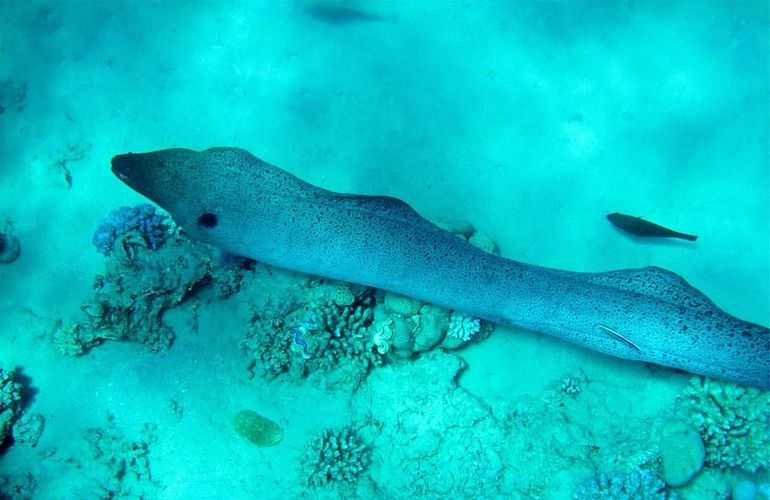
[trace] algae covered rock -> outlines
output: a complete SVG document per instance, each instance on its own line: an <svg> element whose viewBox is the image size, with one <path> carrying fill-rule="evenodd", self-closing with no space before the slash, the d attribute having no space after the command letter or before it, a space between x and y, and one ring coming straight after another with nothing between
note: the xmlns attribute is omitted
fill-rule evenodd
<svg viewBox="0 0 770 500"><path fill-rule="evenodd" d="M675 487L683 486L699 473L705 461L705 450L703 442L697 430L686 424L679 422L669 422L662 431L660 447L662 466L662 476L666 483Z"/></svg>
<svg viewBox="0 0 770 500"><path fill-rule="evenodd" d="M235 432L244 439L255 445L263 447L267 447L276 445L282 440L283 434L283 430L277 423L250 410L242 410L235 415L233 419L233 424Z"/></svg>

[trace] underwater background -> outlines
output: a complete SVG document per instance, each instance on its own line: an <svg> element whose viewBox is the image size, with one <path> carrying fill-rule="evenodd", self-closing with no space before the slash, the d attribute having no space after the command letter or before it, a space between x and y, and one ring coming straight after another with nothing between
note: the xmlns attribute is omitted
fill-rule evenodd
<svg viewBox="0 0 770 500"><path fill-rule="evenodd" d="M770 323L770 224L768 152L768 6L766 1L515 1L55 1L0 1L0 230L5 239L0 268L0 490L7 498L555 498L770 499L770 394L669 369L607 357L543 335L499 326L393 294L298 274L237 258L185 238L166 215L111 174L113 155L177 147L237 146L328 190L399 197L427 217L487 250L530 264L588 272L653 265L675 271L732 315L766 326ZM620 232L604 218L617 210L700 236L697 242L639 239Z"/></svg>

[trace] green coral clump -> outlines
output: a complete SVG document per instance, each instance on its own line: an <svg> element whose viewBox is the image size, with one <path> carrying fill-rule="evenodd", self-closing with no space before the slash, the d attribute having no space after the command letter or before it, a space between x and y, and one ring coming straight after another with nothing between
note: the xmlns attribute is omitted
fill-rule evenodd
<svg viewBox="0 0 770 500"><path fill-rule="evenodd" d="M739 468L752 472L770 467L770 392L763 392L751 387L744 387L726 382L694 377L679 400L679 410L685 420L698 430L705 446L707 464L714 467L725 468Z"/></svg>
<svg viewBox="0 0 770 500"><path fill-rule="evenodd" d="M370 463L370 451L356 430L349 426L338 429L327 429L319 436L311 442L301 461L301 474L306 476L305 482L308 486L316 488L328 485L344 485L351 486L355 484L368 467Z"/></svg>
<svg viewBox="0 0 770 500"><path fill-rule="evenodd" d="M236 433L244 439L258 446L273 446L277 444L282 440L283 434L283 429L276 423L271 420L266 418L251 410L242 410L236 414L233 420L233 425Z"/></svg>
<svg viewBox="0 0 770 500"><path fill-rule="evenodd" d="M19 417L21 413L21 384L16 380L16 371L9 371L4 369L0 365L0 445L2 445L11 434L12 428Z"/></svg>

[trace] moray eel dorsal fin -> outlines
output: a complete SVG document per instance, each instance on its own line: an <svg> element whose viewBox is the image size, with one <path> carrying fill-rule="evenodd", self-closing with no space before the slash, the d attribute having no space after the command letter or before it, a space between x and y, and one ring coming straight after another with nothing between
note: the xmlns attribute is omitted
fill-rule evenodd
<svg viewBox="0 0 770 500"><path fill-rule="evenodd" d="M706 296L688 283L679 275L659 267L649 266L650 267L586 274L586 280L592 284L603 285L625 290L643 295L673 304L680 304L685 303L691 307L707 308L715 306Z"/></svg>

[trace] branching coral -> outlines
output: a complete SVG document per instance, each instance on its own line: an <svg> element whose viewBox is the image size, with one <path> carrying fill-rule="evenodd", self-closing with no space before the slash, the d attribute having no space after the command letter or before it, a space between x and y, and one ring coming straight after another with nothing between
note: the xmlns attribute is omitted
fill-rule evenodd
<svg viewBox="0 0 770 500"><path fill-rule="evenodd" d="M448 336L456 338L466 342L473 338L477 334L481 331L481 322L479 319L464 315L455 311L453 311L450 316L447 333Z"/></svg>
<svg viewBox="0 0 770 500"><path fill-rule="evenodd" d="M133 207L121 207L112 211L97 228L93 236L92 242L98 251L106 256L112 254L116 247L122 250L129 259L135 254L138 248L158 249L170 235L172 227L167 216L157 213L154 206L147 204L141 204Z"/></svg>
<svg viewBox="0 0 770 500"><path fill-rule="evenodd" d="M340 290L340 284L332 285L323 284L306 292L307 296L312 297L311 301L306 303L288 301L281 306L274 306L263 309L254 316L252 327L243 341L244 348L267 377L274 377L286 372L301 377L316 371L327 372L343 366L354 369L361 377L370 367L382 363L382 354L375 344L372 326L374 295L373 289L345 286L345 291Z"/></svg>
<svg viewBox="0 0 770 500"><path fill-rule="evenodd" d="M311 442L301 461L301 474L306 477L307 486L320 487L330 484L354 484L368 467L370 462L370 453L368 448L355 430L349 426L341 429L327 429L318 437Z"/></svg>
<svg viewBox="0 0 770 500"><path fill-rule="evenodd" d="M699 431L705 447L707 465L725 468L738 467L750 472L770 467L770 392L762 392L754 388L741 387L730 383L695 377L679 399L679 410L683 418Z"/></svg>

